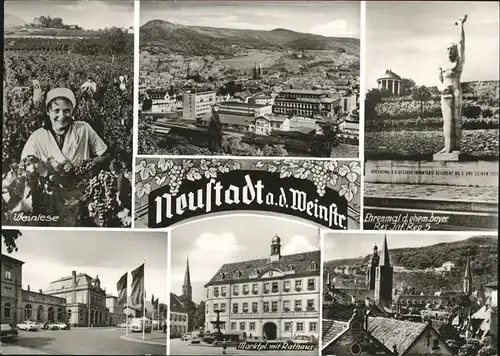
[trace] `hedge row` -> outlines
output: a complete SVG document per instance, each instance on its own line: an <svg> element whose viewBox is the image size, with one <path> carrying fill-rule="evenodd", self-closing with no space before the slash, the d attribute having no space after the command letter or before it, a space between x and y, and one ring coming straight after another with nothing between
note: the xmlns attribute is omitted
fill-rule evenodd
<svg viewBox="0 0 500 356"><path fill-rule="evenodd" d="M366 123L366 129L368 132L391 131L402 131L404 130L419 131L438 130L442 128L443 124L443 119L440 117L427 117L429 118L405 119L391 119L371 118L367 118ZM462 117L462 128L465 130L493 129L499 129L499 117L497 113L491 118L476 118L478 119Z"/></svg>
<svg viewBox="0 0 500 356"><path fill-rule="evenodd" d="M412 157L413 156L433 154L441 150L444 146L444 139L442 131L393 131L389 132L371 132L366 134L365 141L365 154L367 158L388 153L394 153L395 155ZM461 148L462 153L474 156L493 156L498 157L499 151L499 130L475 130L473 131L463 131L462 135Z"/></svg>

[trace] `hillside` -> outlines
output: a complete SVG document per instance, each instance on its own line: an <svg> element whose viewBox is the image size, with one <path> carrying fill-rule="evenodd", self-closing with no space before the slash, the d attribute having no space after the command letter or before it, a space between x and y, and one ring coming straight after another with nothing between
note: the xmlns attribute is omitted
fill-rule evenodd
<svg viewBox="0 0 500 356"><path fill-rule="evenodd" d="M140 30L140 43L141 49L152 48L170 53L179 53L187 55L230 55L238 53L242 49L259 49L282 50L286 49L298 51L303 50L336 50L340 53L348 53L359 55L359 39L349 38L326 37L322 36L297 32L285 29L275 29L270 31L220 28L181 25L161 20L152 20L142 26Z"/></svg>
<svg viewBox="0 0 500 356"><path fill-rule="evenodd" d="M489 236L479 235L464 240L447 243L442 243L416 248L389 249L390 257L392 266L402 266L408 269L423 269L437 267L448 261L455 263L455 272L442 276L426 273L394 273L394 286L404 280L409 285L414 287L418 290L435 290L440 288L451 289L460 288L467 258L470 257L474 288L481 284L486 284L497 279L498 259L498 236ZM325 267L350 264L360 264L367 261L370 255L368 255L363 259L348 259L324 262Z"/></svg>
<svg viewBox="0 0 500 356"><path fill-rule="evenodd" d="M4 17L4 29L9 29L15 27L23 26L25 23L25 21L19 17L14 15L9 14L5 14Z"/></svg>

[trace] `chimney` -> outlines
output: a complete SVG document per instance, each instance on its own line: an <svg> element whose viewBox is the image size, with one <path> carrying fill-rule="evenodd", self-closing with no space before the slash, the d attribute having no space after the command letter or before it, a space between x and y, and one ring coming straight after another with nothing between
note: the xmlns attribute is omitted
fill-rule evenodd
<svg viewBox="0 0 500 356"><path fill-rule="evenodd" d="M76 285L76 271L72 271L72 286L75 287Z"/></svg>
<svg viewBox="0 0 500 356"><path fill-rule="evenodd" d="M397 346L398 345L393 345L393 351L394 355L398 355Z"/></svg>
<svg viewBox="0 0 500 356"><path fill-rule="evenodd" d="M43 294L42 291L42 289L39 289L39 293L42 294Z"/></svg>
<svg viewBox="0 0 500 356"><path fill-rule="evenodd" d="M30 285L27 285L27 290L29 293L30 289Z"/></svg>

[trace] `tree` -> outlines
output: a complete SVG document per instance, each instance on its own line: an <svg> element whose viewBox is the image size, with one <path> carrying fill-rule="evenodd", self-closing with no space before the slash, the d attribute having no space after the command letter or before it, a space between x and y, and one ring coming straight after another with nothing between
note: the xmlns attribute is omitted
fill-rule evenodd
<svg viewBox="0 0 500 356"><path fill-rule="evenodd" d="M446 341L450 340L454 342L455 342L461 339L455 328L451 324L445 323L447 324L441 324L438 329L438 331L442 338Z"/></svg>
<svg viewBox="0 0 500 356"><path fill-rule="evenodd" d="M365 117L368 119L376 119L377 117L376 111L375 109L377 105L381 102L383 98L389 97L392 94L386 90L372 89L367 92L365 99Z"/></svg>
<svg viewBox="0 0 500 356"><path fill-rule="evenodd" d="M323 131L323 135L316 135L313 140L310 147L312 153L314 157L331 157L333 147L337 147L339 143L338 134L338 125L337 125L330 121L331 122L321 123L320 125Z"/></svg>
<svg viewBox="0 0 500 356"><path fill-rule="evenodd" d="M413 94L413 93L416 89L416 84L412 79L408 78L402 78L401 81L400 86L401 84L401 95L404 96L408 96Z"/></svg>
<svg viewBox="0 0 500 356"><path fill-rule="evenodd" d="M285 145L275 145L269 146L271 145L267 145L263 148L262 153L262 155L265 156L279 157L283 157L288 156L288 153L284 146Z"/></svg>
<svg viewBox="0 0 500 356"><path fill-rule="evenodd" d="M479 340L475 339L470 339L466 341L466 342L459 350L459 356L477 356L480 348L480 344Z"/></svg>
<svg viewBox="0 0 500 356"><path fill-rule="evenodd" d="M23 234L18 230L6 230L2 229L2 235L3 241L8 253L12 253L14 251L18 252L18 246L17 248L16 240Z"/></svg>
<svg viewBox="0 0 500 356"><path fill-rule="evenodd" d="M431 93L429 89L425 86L420 86L414 91L412 95L413 99L419 102L420 102L420 112L422 115L423 111L423 103L431 99Z"/></svg>
<svg viewBox="0 0 500 356"><path fill-rule="evenodd" d="M205 317L206 313L205 308L205 302L201 301L193 315L193 327L195 328L199 328L204 326L205 324Z"/></svg>
<svg viewBox="0 0 500 356"><path fill-rule="evenodd" d="M209 137L209 148L211 152L215 152L219 151L222 147L222 141L223 137L222 126L218 112L212 109L212 116L209 123L208 133Z"/></svg>

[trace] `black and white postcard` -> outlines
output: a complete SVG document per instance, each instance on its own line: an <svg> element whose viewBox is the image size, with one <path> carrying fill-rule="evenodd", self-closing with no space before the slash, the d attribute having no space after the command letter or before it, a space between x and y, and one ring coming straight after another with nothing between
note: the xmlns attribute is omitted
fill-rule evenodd
<svg viewBox="0 0 500 356"><path fill-rule="evenodd" d="M138 153L152 155L268 156L358 158L359 124L360 26L361 2L285 1L142 1L140 8L140 53Z"/></svg>
<svg viewBox="0 0 500 356"><path fill-rule="evenodd" d="M103 227L131 227L131 196L133 105L133 42L134 1L22 1L4 1L4 54L2 168L2 224L14 226Z"/></svg>
<svg viewBox="0 0 500 356"><path fill-rule="evenodd" d="M121 355L140 354L165 355L167 350L168 294L167 288L168 264L168 236L166 232L123 231L115 229L111 231L37 230L4 230L2 232L1 279L1 342L2 354L48 355L52 354Z"/></svg>
<svg viewBox="0 0 500 356"><path fill-rule="evenodd" d="M213 354L250 355L318 355L320 324L320 282L321 266L320 237L319 229L311 224L303 224L287 218L279 218L267 216L243 215L217 217L185 224L172 230L171 250L170 299L171 315L170 322L169 349L171 354L202 355Z"/></svg>
<svg viewBox="0 0 500 356"><path fill-rule="evenodd" d="M498 239L497 235L479 235L472 233L427 234L419 233L391 233L337 234L328 232L324 234L323 250L322 355L329 355L481 355L496 354L497 318Z"/></svg>
<svg viewBox="0 0 500 356"><path fill-rule="evenodd" d="M499 34L498 3L478 2L366 2L366 78L364 166L364 228L379 230L496 230L498 225L499 93Z"/></svg>

